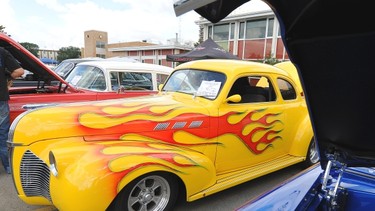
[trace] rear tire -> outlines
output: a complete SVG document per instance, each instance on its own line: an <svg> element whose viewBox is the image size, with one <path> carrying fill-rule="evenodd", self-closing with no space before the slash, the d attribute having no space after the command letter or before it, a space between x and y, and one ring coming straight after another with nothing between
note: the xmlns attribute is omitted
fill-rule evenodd
<svg viewBox="0 0 375 211"><path fill-rule="evenodd" d="M118 211L122 211L126 210L131 211L138 211L142 210L153 211L157 211L162 210L167 211L172 209L177 199L178 193L178 183L175 177L170 175L166 173L157 173L153 172L139 177L128 184L119 194L116 198L113 205L111 210Z"/></svg>
<svg viewBox="0 0 375 211"><path fill-rule="evenodd" d="M310 142L307 153L306 158L306 160L304 162L304 166L307 167L308 167L315 164L319 162L320 158L319 159L319 154L317 146L314 137Z"/></svg>

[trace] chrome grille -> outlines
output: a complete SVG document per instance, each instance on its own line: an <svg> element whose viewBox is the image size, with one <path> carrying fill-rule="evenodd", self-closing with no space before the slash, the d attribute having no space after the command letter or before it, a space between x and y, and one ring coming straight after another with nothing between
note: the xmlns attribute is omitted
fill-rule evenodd
<svg viewBox="0 0 375 211"><path fill-rule="evenodd" d="M23 190L26 196L42 196L46 198L51 201L49 186L50 188L50 179L49 181L50 171L48 165L38 158L35 154L28 150L25 153L22 158L20 168L20 177Z"/></svg>

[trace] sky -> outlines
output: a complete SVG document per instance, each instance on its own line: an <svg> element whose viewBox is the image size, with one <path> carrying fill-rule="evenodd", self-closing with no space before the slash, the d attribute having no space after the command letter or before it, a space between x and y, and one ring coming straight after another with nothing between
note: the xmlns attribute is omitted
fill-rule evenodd
<svg viewBox="0 0 375 211"><path fill-rule="evenodd" d="M147 41L158 44L168 44L168 40L175 39L177 34L179 39L182 43L189 42L197 42L199 38L199 28L195 21L199 20L199 16L196 12L192 11L176 17L173 8L173 0L60 0L0 0L0 25L5 26L5 31L15 40L19 42L28 42L36 44L42 49L58 50L62 47L74 46L75 47L83 47L84 43L84 31L92 30L107 31L109 43L127 42L147 40ZM259 11L269 9L267 5L260 0L253 0L243 5L238 9L244 11Z"/></svg>

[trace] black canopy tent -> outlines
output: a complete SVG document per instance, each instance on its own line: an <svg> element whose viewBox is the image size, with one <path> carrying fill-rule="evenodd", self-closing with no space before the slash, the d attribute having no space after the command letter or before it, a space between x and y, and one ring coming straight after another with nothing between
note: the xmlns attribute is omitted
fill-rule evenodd
<svg viewBox="0 0 375 211"><path fill-rule="evenodd" d="M192 50L188 52L180 54L171 55L167 55L167 61L180 62L185 62L194 60L207 59L237 59L239 58L230 53L226 51L212 40L213 39L209 38L208 39Z"/></svg>

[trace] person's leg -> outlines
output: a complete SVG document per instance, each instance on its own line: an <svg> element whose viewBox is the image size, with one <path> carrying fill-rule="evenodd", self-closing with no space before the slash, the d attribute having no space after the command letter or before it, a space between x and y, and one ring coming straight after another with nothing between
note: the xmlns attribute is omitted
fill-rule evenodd
<svg viewBox="0 0 375 211"><path fill-rule="evenodd" d="M8 147L7 145L8 135L10 124L9 110L9 106L7 101L0 101L0 157L3 165L8 174L9 172L10 174L10 169L8 153Z"/></svg>

